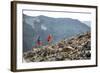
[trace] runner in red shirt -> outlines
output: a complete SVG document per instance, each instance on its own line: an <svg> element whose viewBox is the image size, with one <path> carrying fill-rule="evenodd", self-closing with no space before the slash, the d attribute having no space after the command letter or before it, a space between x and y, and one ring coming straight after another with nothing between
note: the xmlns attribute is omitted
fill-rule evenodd
<svg viewBox="0 0 100 73"><path fill-rule="evenodd" d="M48 43L51 43L53 39L52 35L50 33L47 38Z"/></svg>

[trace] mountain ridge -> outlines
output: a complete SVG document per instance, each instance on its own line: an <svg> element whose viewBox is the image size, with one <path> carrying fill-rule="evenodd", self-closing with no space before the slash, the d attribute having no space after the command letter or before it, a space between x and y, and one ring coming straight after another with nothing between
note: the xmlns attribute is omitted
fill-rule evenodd
<svg viewBox="0 0 100 73"><path fill-rule="evenodd" d="M38 16L34 17L36 16L28 16L24 14L23 15L23 39L24 37L23 42L23 46L24 46L23 50L26 51L33 49L31 48L34 47L36 42L37 42L37 38L39 35L44 43L46 39L49 34L52 34L53 36L53 43L57 42L64 38L68 38L77 34L83 33L89 31L90 31L90 27L89 27L83 23L78 20L73 19L69 18L53 18L46 16L42 15ZM43 25L46 29L45 30L43 29ZM28 46L26 49L25 46ZM24 44L27 43L26 45Z"/></svg>

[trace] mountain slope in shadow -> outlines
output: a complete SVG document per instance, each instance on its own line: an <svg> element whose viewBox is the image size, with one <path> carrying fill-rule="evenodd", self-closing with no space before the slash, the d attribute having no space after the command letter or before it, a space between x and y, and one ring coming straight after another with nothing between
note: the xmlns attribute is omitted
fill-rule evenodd
<svg viewBox="0 0 100 73"><path fill-rule="evenodd" d="M24 37L23 42L23 50L24 52L27 51L31 50L36 44L37 40L37 37L40 36L42 43L43 41L45 45L47 45L47 41L46 40L49 34L52 34L53 38L52 44L53 42L54 44L60 41L65 38L69 38L76 35L81 33L88 32L90 31L90 27L83 23L78 20L73 19L69 18L55 18L42 15L38 16L30 16L23 14L23 39Z"/></svg>

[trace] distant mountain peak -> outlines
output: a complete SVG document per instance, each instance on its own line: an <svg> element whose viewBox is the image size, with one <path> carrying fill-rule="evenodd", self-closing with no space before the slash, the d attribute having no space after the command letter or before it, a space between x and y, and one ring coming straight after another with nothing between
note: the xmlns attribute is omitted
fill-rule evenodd
<svg viewBox="0 0 100 73"><path fill-rule="evenodd" d="M48 16L40 15L37 17L46 17Z"/></svg>
<svg viewBox="0 0 100 73"><path fill-rule="evenodd" d="M35 17L44 18L54 18L52 17L51 17L43 15L40 15Z"/></svg>

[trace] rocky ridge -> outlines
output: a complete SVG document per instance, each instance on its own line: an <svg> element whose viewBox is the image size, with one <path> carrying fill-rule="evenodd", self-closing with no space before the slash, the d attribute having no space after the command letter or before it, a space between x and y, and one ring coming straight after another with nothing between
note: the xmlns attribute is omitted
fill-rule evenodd
<svg viewBox="0 0 100 73"><path fill-rule="evenodd" d="M68 39L64 39L55 44L48 44L50 45L43 46L40 48L33 48L32 51L24 52L23 57L24 57L24 61L27 62L35 62L50 61L55 61L70 60L86 60L91 59L91 34L92 33L88 32L86 33L85 33L72 37Z"/></svg>

